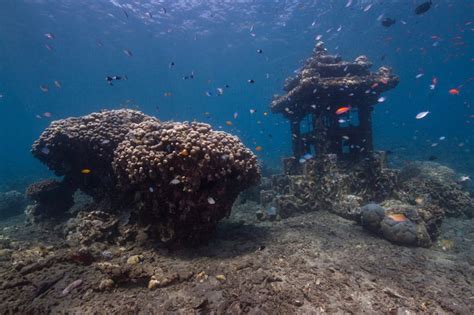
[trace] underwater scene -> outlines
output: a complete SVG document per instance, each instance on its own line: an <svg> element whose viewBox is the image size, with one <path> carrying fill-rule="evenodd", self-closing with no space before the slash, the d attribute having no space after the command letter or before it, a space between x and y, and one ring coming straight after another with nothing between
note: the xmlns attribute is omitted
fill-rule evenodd
<svg viewBox="0 0 474 315"><path fill-rule="evenodd" d="M474 53L474 1L466 0L59 0L1 0L0 19L0 314L474 314Z"/></svg>

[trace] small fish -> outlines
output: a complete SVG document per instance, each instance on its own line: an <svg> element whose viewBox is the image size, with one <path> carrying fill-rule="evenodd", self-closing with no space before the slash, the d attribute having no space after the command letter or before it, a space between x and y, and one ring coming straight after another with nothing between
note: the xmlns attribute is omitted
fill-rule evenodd
<svg viewBox="0 0 474 315"><path fill-rule="evenodd" d="M420 15L426 12L431 8L432 2L431 0L426 2L425 2L419 5L415 8L414 12L416 15Z"/></svg>
<svg viewBox="0 0 474 315"><path fill-rule="evenodd" d="M460 180L458 181L463 182L470 181L471 180L469 176L461 176Z"/></svg>
<svg viewBox="0 0 474 315"><path fill-rule="evenodd" d="M5 96L3 94L0 94L0 99L1 99Z"/></svg>
<svg viewBox="0 0 474 315"><path fill-rule="evenodd" d="M153 16L150 12L146 12L146 14L151 20L153 17Z"/></svg>
<svg viewBox="0 0 474 315"><path fill-rule="evenodd" d="M161 10L162 13L165 14L167 13L167 11L165 7L162 7Z"/></svg>
<svg viewBox="0 0 474 315"><path fill-rule="evenodd" d="M238 112L234 112L233 117L235 119L239 118L238 117Z"/></svg>
<svg viewBox="0 0 474 315"><path fill-rule="evenodd" d="M86 168L81 170L81 174L85 174L86 175L91 173L92 171L90 169Z"/></svg>
<svg viewBox="0 0 474 315"><path fill-rule="evenodd" d="M188 153L187 149L182 149L184 150L180 151L178 155L182 157L186 157L189 156L189 151Z"/></svg>
<svg viewBox="0 0 474 315"><path fill-rule="evenodd" d="M176 185L180 183L180 180L176 178L170 181L171 186L172 185Z"/></svg>
<svg viewBox="0 0 474 315"><path fill-rule="evenodd" d="M169 97L172 96L172 92L165 92L164 95L165 97Z"/></svg>
<svg viewBox="0 0 474 315"><path fill-rule="evenodd" d="M257 49L256 52L260 54L264 53L263 52L263 50L261 49Z"/></svg>
<svg viewBox="0 0 474 315"><path fill-rule="evenodd" d="M127 56L132 57L133 55L131 51L127 49L124 49L123 51Z"/></svg>
<svg viewBox="0 0 474 315"><path fill-rule="evenodd" d="M61 82L57 80L56 81L55 79L54 84L58 89L62 87Z"/></svg>
<svg viewBox="0 0 474 315"><path fill-rule="evenodd" d="M126 75L122 76L119 76L116 75L112 76L106 76L105 80L106 80L107 83L111 86L113 86L113 81L120 80L128 80L128 77Z"/></svg>
<svg viewBox="0 0 474 315"><path fill-rule="evenodd" d="M389 17L382 19L381 24L385 27L387 28L391 26L396 23L396 20L391 18L387 18Z"/></svg>
<svg viewBox="0 0 474 315"><path fill-rule="evenodd" d="M379 97L377 101L380 103L381 103L385 102L386 98L384 97Z"/></svg>
<svg viewBox="0 0 474 315"><path fill-rule="evenodd" d="M438 138L440 139L438 140L442 141L446 139L446 137L444 136L442 136Z"/></svg>
<svg viewBox="0 0 474 315"><path fill-rule="evenodd" d="M47 44L43 45L46 46L44 47L50 51L53 51L53 47L51 45Z"/></svg>
<svg viewBox="0 0 474 315"><path fill-rule="evenodd" d="M123 9L122 10L126 18L128 19L129 16L127 12Z"/></svg>
<svg viewBox="0 0 474 315"><path fill-rule="evenodd" d="M227 126L232 126L233 125L232 121L229 121L229 120L225 122Z"/></svg>
<svg viewBox="0 0 474 315"><path fill-rule="evenodd" d="M169 64L169 67L170 69L175 66L175 64L172 60Z"/></svg>
<svg viewBox="0 0 474 315"><path fill-rule="evenodd" d="M305 154L301 157L307 160L312 158L313 157L312 154L308 153Z"/></svg>
<svg viewBox="0 0 474 315"><path fill-rule="evenodd" d="M338 123L342 124L347 122L348 121L344 119L340 119L339 118Z"/></svg>
<svg viewBox="0 0 474 315"><path fill-rule="evenodd" d="M419 113L414 117L417 119L422 119L427 116L430 112L428 111L424 111Z"/></svg>
<svg viewBox="0 0 474 315"><path fill-rule="evenodd" d="M424 74L422 73L420 73L416 75L415 78L418 79L424 76Z"/></svg>
<svg viewBox="0 0 474 315"><path fill-rule="evenodd" d="M222 88L217 88L216 91L217 91L217 95L219 96L223 95L224 91L224 89Z"/></svg>
<svg viewBox="0 0 474 315"><path fill-rule="evenodd" d="M352 4L352 0L348 0L348 1L345 6L347 8L351 6Z"/></svg>
<svg viewBox="0 0 474 315"><path fill-rule="evenodd" d="M321 35L317 35L315 38L316 41L319 41L321 39L323 35L319 34Z"/></svg>
<svg viewBox="0 0 474 315"><path fill-rule="evenodd" d="M154 191L153 187L149 187L149 192L153 193Z"/></svg>
<svg viewBox="0 0 474 315"><path fill-rule="evenodd" d="M386 216L396 222L403 222L408 220L408 219L405 215L400 213L395 213L397 214L390 214Z"/></svg>
<svg viewBox="0 0 474 315"><path fill-rule="evenodd" d="M45 93L47 93L49 91L49 87L46 85L40 85L40 90Z"/></svg>
<svg viewBox="0 0 474 315"><path fill-rule="evenodd" d="M47 118L51 118L52 116L53 115L49 112L45 112L44 111L43 116Z"/></svg>
<svg viewBox="0 0 474 315"><path fill-rule="evenodd" d="M208 197L207 201L210 205L214 205L216 203L214 199L215 198L209 197Z"/></svg>
<svg viewBox="0 0 474 315"><path fill-rule="evenodd" d="M335 113L338 115L340 115L348 112L349 110L350 112L350 107L348 106L345 106L338 108Z"/></svg>
<svg viewBox="0 0 474 315"><path fill-rule="evenodd" d="M255 149L258 153L259 152L263 150L263 147L261 146L256 146Z"/></svg>
<svg viewBox="0 0 474 315"><path fill-rule="evenodd" d="M258 111L255 109L251 109L249 110L250 114L254 114Z"/></svg>
<svg viewBox="0 0 474 315"><path fill-rule="evenodd" d="M55 35L52 33L45 33L44 36L49 39L51 40L55 38Z"/></svg>
<svg viewBox="0 0 474 315"><path fill-rule="evenodd" d="M300 164L302 164L306 162L306 159L302 158L300 158L299 161Z"/></svg>
<svg viewBox="0 0 474 315"><path fill-rule="evenodd" d="M211 97L212 95L213 94L209 91L207 91L205 92L206 96Z"/></svg>
<svg viewBox="0 0 474 315"><path fill-rule="evenodd" d="M366 12L370 10L373 5L372 3L368 5L364 8L364 10L362 11Z"/></svg>
<svg viewBox="0 0 474 315"><path fill-rule="evenodd" d="M451 89L447 92L452 95L459 95L460 93L460 91L458 89L454 88Z"/></svg>
<svg viewBox="0 0 474 315"><path fill-rule="evenodd" d="M251 79L250 79L246 81L250 84L254 84L255 82L255 80Z"/></svg>
<svg viewBox="0 0 474 315"><path fill-rule="evenodd" d="M44 155L48 155L50 153L50 149L48 147L44 147L41 149L41 153L46 154Z"/></svg>

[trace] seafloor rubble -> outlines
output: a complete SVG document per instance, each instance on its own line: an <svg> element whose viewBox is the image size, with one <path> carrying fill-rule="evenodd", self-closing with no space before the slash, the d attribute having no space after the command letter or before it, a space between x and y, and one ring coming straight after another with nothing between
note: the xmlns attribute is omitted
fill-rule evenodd
<svg viewBox="0 0 474 315"><path fill-rule="evenodd" d="M0 313L31 314L57 313L82 314L98 313L117 314L132 313L167 314L326 314L345 313L368 314L474 314L472 299L474 275L474 225L472 219L462 220L447 217L441 228L439 240L429 248L413 248L392 244L367 232L358 224L323 210L304 213L277 221L258 221L254 214L260 206L250 201L235 204L230 217L219 224L215 237L207 244L191 248L173 249L157 247L156 239L143 237L139 243L135 240L117 245L104 240L78 246L65 242L60 230L47 230L36 224L24 225L22 216L0 222Z"/></svg>
<svg viewBox="0 0 474 315"><path fill-rule="evenodd" d="M77 118L70 118L53 122L33 145L32 153L58 175L63 176L62 181L48 180L31 185L26 193L35 203L28 207L27 213L31 222L53 221L59 217L72 217L67 226L67 238L81 243L87 243L98 240L130 240L146 235L165 243L197 243L209 237L220 219L228 215L234 201L240 192L259 181L260 173L256 158L235 136L212 130L209 125L200 123L161 122L154 118L133 110L115 110L100 112ZM76 215L69 215L68 210L73 204L73 194L78 189L94 198L94 203Z"/></svg>

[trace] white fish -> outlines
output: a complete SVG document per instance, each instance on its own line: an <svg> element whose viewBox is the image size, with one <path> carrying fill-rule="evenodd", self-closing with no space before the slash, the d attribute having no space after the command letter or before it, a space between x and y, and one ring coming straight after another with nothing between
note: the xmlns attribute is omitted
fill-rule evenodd
<svg viewBox="0 0 474 315"><path fill-rule="evenodd" d="M208 199L207 200L209 204L214 205L216 203L214 199L212 197L208 197Z"/></svg>
<svg viewBox="0 0 474 315"><path fill-rule="evenodd" d="M384 102L386 99L385 97L380 97L380 99L379 97L377 101L380 103Z"/></svg>
<svg viewBox="0 0 474 315"><path fill-rule="evenodd" d="M364 10L362 11L366 12L370 10L373 4L372 3L368 5L364 8Z"/></svg>
<svg viewBox="0 0 474 315"><path fill-rule="evenodd" d="M347 136L345 135L341 137L345 140L349 140L350 138Z"/></svg>
<svg viewBox="0 0 474 315"><path fill-rule="evenodd" d="M339 118L338 123L342 123L340 124L345 123L348 121L344 119L340 119Z"/></svg>
<svg viewBox="0 0 474 315"><path fill-rule="evenodd" d="M464 182L469 181L471 180L469 176L461 176L460 181L460 182Z"/></svg>
<svg viewBox="0 0 474 315"><path fill-rule="evenodd" d="M179 184L180 182L180 180L176 178L172 180L171 179L170 184L175 185Z"/></svg>
<svg viewBox="0 0 474 315"><path fill-rule="evenodd" d="M430 90L434 90L436 86L433 84L432 84L428 87L430 87Z"/></svg>
<svg viewBox="0 0 474 315"><path fill-rule="evenodd" d="M250 114L252 114L256 113L256 109L251 109L249 110Z"/></svg>
<svg viewBox="0 0 474 315"><path fill-rule="evenodd" d="M438 143L433 143L432 142L431 147L435 147L438 146Z"/></svg>
<svg viewBox="0 0 474 315"><path fill-rule="evenodd" d="M352 0L348 0L348 1L345 7L347 8L351 6L352 4Z"/></svg>
<svg viewBox="0 0 474 315"><path fill-rule="evenodd" d="M55 35L51 33L45 33L44 36L49 39L51 40L55 38Z"/></svg>
<svg viewBox="0 0 474 315"><path fill-rule="evenodd" d="M322 38L322 35L320 34L321 35L317 35L315 39L318 41Z"/></svg>
<svg viewBox="0 0 474 315"><path fill-rule="evenodd" d="M222 88L218 88L216 89L217 91L218 96L219 95L223 95L224 91Z"/></svg>
<svg viewBox="0 0 474 315"><path fill-rule="evenodd" d="M313 156L309 153L307 153L303 155L303 158L307 160L312 158Z"/></svg>
<svg viewBox="0 0 474 315"><path fill-rule="evenodd" d="M239 118L238 117L238 112L234 112L233 117L235 119Z"/></svg>
<svg viewBox="0 0 474 315"><path fill-rule="evenodd" d="M299 161L300 164L302 164L306 162L306 159L302 158L300 158Z"/></svg>
<svg viewBox="0 0 474 315"><path fill-rule="evenodd" d="M50 149L47 147L43 147L41 150L42 153L46 155L48 155L50 153Z"/></svg>
<svg viewBox="0 0 474 315"><path fill-rule="evenodd" d="M152 194L154 191L153 187L149 187L149 190Z"/></svg>
<svg viewBox="0 0 474 315"><path fill-rule="evenodd" d="M446 137L444 136L442 136L438 138L440 139L438 140L442 141L446 139Z"/></svg>
<svg viewBox="0 0 474 315"><path fill-rule="evenodd" d="M342 25L340 25L337 30L337 32L340 32L342 29Z"/></svg>
<svg viewBox="0 0 474 315"><path fill-rule="evenodd" d="M424 76L424 74L422 73L418 73L420 74L417 74L415 78L418 79Z"/></svg>
<svg viewBox="0 0 474 315"><path fill-rule="evenodd" d="M110 143L110 140L106 139L104 139L101 143L102 145L106 145L106 144Z"/></svg>
<svg viewBox="0 0 474 315"><path fill-rule="evenodd" d="M414 117L417 119L422 119L427 116L430 112L428 111L424 111L419 113Z"/></svg>
<svg viewBox="0 0 474 315"><path fill-rule="evenodd" d="M4 97L4 95L2 94L0 94L0 99Z"/></svg>

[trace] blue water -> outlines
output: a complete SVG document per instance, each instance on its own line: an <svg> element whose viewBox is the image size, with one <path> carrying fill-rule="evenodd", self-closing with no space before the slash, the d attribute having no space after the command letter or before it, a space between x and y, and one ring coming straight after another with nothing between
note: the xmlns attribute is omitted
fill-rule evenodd
<svg viewBox="0 0 474 315"><path fill-rule="evenodd" d="M423 1L407 0L399 1L353 0L350 6L346 8L347 1L316 0L312 1L190 1L60 0L2 0L0 14L0 184L11 185L34 178L51 176L46 168L31 157L29 150L32 143L52 120L81 115L107 108L135 108L164 120L196 120L210 123L213 127L238 135L249 148L260 146L264 149L257 153L265 165L272 168L280 168L280 159L291 154L289 125L283 117L270 113L269 104L274 93L282 93L284 80L294 72L311 53L317 35L321 35L327 49L349 61L364 53L374 64L373 71L382 65L390 66L401 79L398 87L384 95L388 99L376 107L373 117L376 148L394 151L393 160L399 161L427 158L434 154L440 163L446 164L467 175L473 175L474 116L473 101L473 58L474 2L466 0L434 0L432 9L422 15L414 15L413 9ZM110 87L104 79L108 75L127 75L129 80L116 82ZM395 18L397 23L388 28L382 27L380 16ZM429 110L429 115L420 121L415 119L416 113ZM434 76L439 81L434 90L428 88ZM193 73L195 79L183 81L183 76ZM460 95L452 95L447 92L458 87ZM216 88L224 88L224 94L218 97ZM48 93L40 89L41 85L48 85ZM47 39L46 33L54 33L54 39ZM55 87L54 80L60 81L61 88ZM132 57L124 53L125 49L132 52ZM249 79L255 80L255 84L248 84Z"/></svg>

